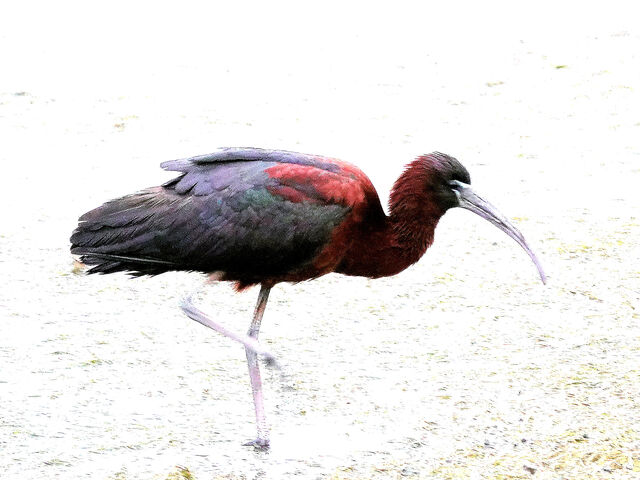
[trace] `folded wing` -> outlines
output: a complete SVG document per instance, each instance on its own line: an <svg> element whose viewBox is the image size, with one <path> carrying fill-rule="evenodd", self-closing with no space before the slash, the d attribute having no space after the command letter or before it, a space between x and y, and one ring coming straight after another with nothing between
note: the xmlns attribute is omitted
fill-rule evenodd
<svg viewBox="0 0 640 480"><path fill-rule="evenodd" d="M308 268L319 253L331 240L332 233L365 199L362 181L341 163L331 159L287 152L255 149L224 149L216 153L162 164L165 169L181 172L179 176L162 186L150 188L109 202L83 215L71 238L72 253L80 255L83 262L93 266L89 273L106 273L126 271L134 275L154 275L171 270L224 271L228 278L256 284L266 278L282 276L289 272Z"/></svg>

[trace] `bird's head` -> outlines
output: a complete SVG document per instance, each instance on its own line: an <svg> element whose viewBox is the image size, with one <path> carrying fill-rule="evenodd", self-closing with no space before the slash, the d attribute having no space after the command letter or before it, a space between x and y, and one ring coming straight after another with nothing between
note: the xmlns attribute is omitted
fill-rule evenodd
<svg viewBox="0 0 640 480"><path fill-rule="evenodd" d="M417 163L411 164L422 167L425 172L426 188L431 191L431 197L444 212L450 208L460 207L469 210L490 222L516 241L527 253L535 264L543 283L546 283L546 276L538 259L527 243L521 232L503 215L491 204L473 191L469 174L465 167L456 159L446 154L436 152L418 158Z"/></svg>

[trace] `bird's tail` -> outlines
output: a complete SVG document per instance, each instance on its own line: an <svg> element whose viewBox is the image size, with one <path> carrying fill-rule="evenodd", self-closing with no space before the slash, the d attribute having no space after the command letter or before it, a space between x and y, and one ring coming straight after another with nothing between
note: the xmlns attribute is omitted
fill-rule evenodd
<svg viewBox="0 0 640 480"><path fill-rule="evenodd" d="M71 253L80 256L81 262L92 267L88 272L104 274L125 271L135 276L159 274L175 268L174 262L161 258L158 239L162 234L162 230L167 227L164 214L170 206L171 200L162 195L160 188L156 187L110 201L97 208L86 213L80 217L78 226L71 236Z"/></svg>

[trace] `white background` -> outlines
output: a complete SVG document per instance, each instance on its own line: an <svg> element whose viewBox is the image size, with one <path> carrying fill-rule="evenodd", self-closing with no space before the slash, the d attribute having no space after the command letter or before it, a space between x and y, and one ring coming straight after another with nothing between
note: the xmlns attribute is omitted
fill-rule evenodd
<svg viewBox="0 0 640 480"><path fill-rule="evenodd" d="M638 355L640 155L640 33L632 2L118 2L23 2L0 5L0 138L2 230L0 240L0 476L8 478L164 478L181 464L199 478L424 478L496 478L501 474L558 478L628 477L639 464ZM466 211L449 212L439 225L435 244L420 263L398 277L374 281L331 276L309 283L275 288L264 322L263 339L283 359L287 380L274 371L266 375L267 412L273 426L274 447L270 455L255 454L239 444L253 435L252 413L242 350L183 318L176 307L181 296L203 285L199 275L173 274L130 282L125 276L89 277L73 275L67 240L80 214L104 201L166 180L160 161L204 153L221 146L260 146L336 156L363 167L377 187L383 202L403 165L419 154L437 150L454 155L466 165L478 190L518 223L548 270L550 285L542 287L526 255L505 236ZM248 324L255 292L236 295L219 285L202 293L199 303L240 331Z"/></svg>

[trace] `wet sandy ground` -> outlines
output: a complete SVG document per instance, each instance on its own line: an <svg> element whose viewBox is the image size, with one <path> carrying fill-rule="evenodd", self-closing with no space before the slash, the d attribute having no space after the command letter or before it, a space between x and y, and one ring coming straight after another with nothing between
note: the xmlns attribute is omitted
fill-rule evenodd
<svg viewBox="0 0 640 480"><path fill-rule="evenodd" d="M50 43L31 41L19 28L1 30L10 67L0 88L0 123L2 167L0 253L0 471L1 478L195 479L314 478L353 479L419 478L546 479L629 478L640 475L640 266L639 262L640 148L640 33L621 15L584 10L586 21L568 23L570 11L544 17L546 28L474 21L483 11L458 18L454 7L431 14L461 21L455 43L446 22L433 21L430 29L415 15L391 14L373 9L357 30L349 27L360 11L344 11L330 37L299 37L309 25L276 21L273 31L254 19L251 33L221 51L216 49L234 29L227 21L211 31L206 19L164 16L146 28L156 43L139 43L133 28L144 12L134 11L116 36L107 26L81 25L86 51L68 50L77 37L68 31L57 36L47 20L37 24ZM133 281L122 275L91 277L74 274L67 240L79 214L106 200L169 179L157 163L230 145L266 146L338 156L361 166L371 177L384 200L392 182L413 155L437 149L457 156L470 170L474 186L519 225L546 265L550 283L543 287L526 255L507 237L467 211L450 211L438 227L435 244L420 263L397 277L373 281L331 275L313 282L274 288L260 337L279 357L284 370L265 372L267 413L272 425L272 449L267 455L240 445L256 433L243 349L183 317L177 306L183 295L198 290L198 306L240 331L247 327L258 290L235 294L227 284L205 287L202 275L177 273ZM18 59L31 57L42 63L18 68ZM173 35L161 35L167 25L177 25Z"/></svg>

